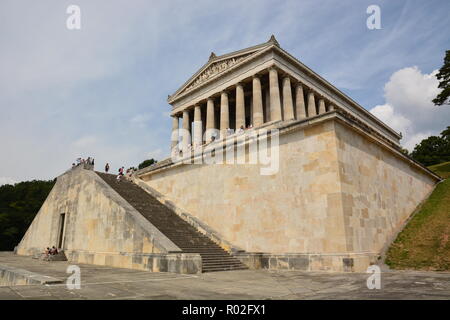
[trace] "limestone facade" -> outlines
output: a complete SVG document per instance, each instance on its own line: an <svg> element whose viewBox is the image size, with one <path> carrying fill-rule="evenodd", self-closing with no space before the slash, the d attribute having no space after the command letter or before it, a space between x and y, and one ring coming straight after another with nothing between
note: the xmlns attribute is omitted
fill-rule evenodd
<svg viewBox="0 0 450 320"><path fill-rule="evenodd" d="M426 198L440 178L400 152L399 140L401 136L281 48L273 36L267 43L221 56L212 54L208 62L167 100L172 106L172 148L177 152L180 147L185 159L199 159L203 155L197 151L213 146L218 150L243 146L243 154L234 153L237 161L220 164L187 164L166 159L151 167L138 171L133 179L146 191L154 195L195 227L252 268L340 271L365 271L368 266L377 262L378 256L420 202ZM191 273L201 272L202 264L200 255L185 253L156 228L96 174L80 167L66 173L60 177L17 249L17 254L30 255L52 245L63 248L70 261L146 270ZM279 165L277 172L269 175L260 174L265 164L240 161L252 158L255 151L249 141L228 143L229 129L238 129L242 126L259 141L261 128L279 133L278 157ZM178 136L178 128L184 129L183 136Z"/></svg>
<svg viewBox="0 0 450 320"><path fill-rule="evenodd" d="M221 56L212 54L208 62L167 100L172 105L173 133L179 126L180 117L185 130L192 133L182 137L172 134L172 146L178 146L185 158L199 159L199 152L212 145L225 148L229 134L227 129L238 130L242 125L249 134L261 128L279 130L279 171L273 175L260 175L262 165L245 163L207 165L201 162L190 164L166 160L155 166L137 172L137 179L146 184L185 212L209 226L220 239L217 243L229 243L246 251L235 253L252 268L352 271L364 271L369 264L375 263L379 254L422 200L426 198L440 178L400 152L400 135L280 47L275 37L266 43ZM245 159L250 158L251 151L248 143L245 147ZM214 68L222 63L221 69Z"/></svg>
<svg viewBox="0 0 450 320"><path fill-rule="evenodd" d="M281 269L302 265L305 270L362 271L370 264L375 262L382 248L402 226L414 209L433 189L439 178L406 157L380 139L375 138L334 110L310 120L297 121L288 126L282 123L276 125L280 131L280 144L279 151L280 167L277 174L265 176L260 174L260 165L251 164L217 165L176 163L163 168L139 173L139 179L166 197L172 202L216 231L226 241L247 251L238 255L248 262L253 261L251 267L262 266Z"/></svg>
<svg viewBox="0 0 450 320"><path fill-rule="evenodd" d="M57 182L24 236L17 248L17 255L34 255L42 252L47 247L55 246L59 248L63 248L69 261L75 263L83 263L152 271L156 272L165 271L184 273L196 273L201 272L201 257L197 254L182 253L180 249L112 189L94 172L80 166L58 177ZM64 221L60 218L64 214Z"/></svg>

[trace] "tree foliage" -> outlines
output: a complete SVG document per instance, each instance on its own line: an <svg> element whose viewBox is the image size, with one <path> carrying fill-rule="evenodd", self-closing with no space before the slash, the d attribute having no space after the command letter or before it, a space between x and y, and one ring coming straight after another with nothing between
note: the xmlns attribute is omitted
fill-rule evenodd
<svg viewBox="0 0 450 320"><path fill-rule="evenodd" d="M34 181L21 182L14 185L6 185L0 186L0 251L11 251L20 241L51 190L56 180L50 181L44 181L32 180Z"/></svg>
<svg viewBox="0 0 450 320"><path fill-rule="evenodd" d="M152 159L145 160L141 163L138 165L138 169L142 169L149 166L154 164L157 163L157 160L156 160L152 158Z"/></svg>
<svg viewBox="0 0 450 320"><path fill-rule="evenodd" d="M450 105L450 50L447 50L444 60L444 64L439 71L436 76L439 81L439 88L443 90L438 94L436 98L432 100L435 105L441 105L445 104Z"/></svg>
<svg viewBox="0 0 450 320"><path fill-rule="evenodd" d="M433 165L445 162L450 161L450 125L443 131L442 131L440 136L431 136L423 140L418 144L415 147L411 154L412 158L427 166Z"/></svg>

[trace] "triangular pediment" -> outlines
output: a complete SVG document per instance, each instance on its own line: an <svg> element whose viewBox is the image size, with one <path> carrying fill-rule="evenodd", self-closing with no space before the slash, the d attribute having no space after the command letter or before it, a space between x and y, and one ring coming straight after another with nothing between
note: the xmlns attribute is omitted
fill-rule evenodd
<svg viewBox="0 0 450 320"><path fill-rule="evenodd" d="M275 39L271 38L268 42L255 46L223 55L217 56L212 52L207 63L201 68L181 87L172 95L168 97L169 102L173 101L177 98L199 87L210 80L219 76L225 72L249 59L260 52L273 45L278 45Z"/></svg>
<svg viewBox="0 0 450 320"><path fill-rule="evenodd" d="M217 75L223 72L242 61L254 53L249 53L247 54L238 56L211 63L195 78L188 85L183 92L189 91L193 89L204 82Z"/></svg>

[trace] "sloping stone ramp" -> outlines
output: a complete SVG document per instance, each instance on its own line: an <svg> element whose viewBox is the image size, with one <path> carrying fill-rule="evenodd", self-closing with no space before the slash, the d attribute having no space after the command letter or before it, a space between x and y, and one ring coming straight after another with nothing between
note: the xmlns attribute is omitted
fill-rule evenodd
<svg viewBox="0 0 450 320"><path fill-rule="evenodd" d="M242 270L247 268L241 261L231 255L210 239L198 231L174 212L140 187L133 183L124 179L117 181L116 176L111 174L96 172L104 181L160 231L184 252L189 253L199 253L202 259L202 271L207 272L233 270Z"/></svg>

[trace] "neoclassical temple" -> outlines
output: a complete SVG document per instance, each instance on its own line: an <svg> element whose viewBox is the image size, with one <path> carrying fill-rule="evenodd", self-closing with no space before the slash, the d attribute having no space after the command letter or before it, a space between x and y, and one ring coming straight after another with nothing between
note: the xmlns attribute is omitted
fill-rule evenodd
<svg viewBox="0 0 450 320"><path fill-rule="evenodd" d="M210 145L214 134L217 139L211 143L218 148L226 147L223 138L242 127L249 135L260 128L275 129L279 132L279 170L273 175L261 175L261 165L248 164L230 165L185 164L168 159L138 172L137 176L142 183L156 190L183 212L213 231L211 237L230 250L249 266L253 268L352 271L365 271L368 265L374 263L417 206L433 189L440 178L401 152L401 135L388 126L281 47L272 35L267 42L248 48L222 55L211 54L208 61L174 93L167 98L172 108L173 132L180 128L190 133L187 137L172 134L172 148L179 144L184 151L191 145L197 150ZM245 151L248 159L251 147L247 144Z"/></svg>
<svg viewBox="0 0 450 320"><path fill-rule="evenodd" d="M256 128L280 121L294 121L314 117L338 109L349 113L358 121L362 121L389 142L398 146L401 136L317 74L280 47L275 37L271 36L268 42L242 50L219 56L212 52L207 63L173 94L168 97L168 101L172 106L173 132L181 128L190 132L189 140L184 138L184 148L188 144L198 146L211 141L214 132L221 138L227 135L227 128L237 132L240 128ZM180 117L182 124L180 128Z"/></svg>
<svg viewBox="0 0 450 320"><path fill-rule="evenodd" d="M56 243L74 263L86 263L158 271L190 273L248 268L318 271L348 271L365 272L369 265L378 263L380 256L417 207L432 191L441 178L407 156L401 150L400 135L327 81L280 47L273 35L269 41L249 48L218 56L212 53L207 63L168 98L173 122L171 157L136 172L132 182L118 183L114 176L89 170L79 167L60 176L55 186L18 247L18 254L29 254ZM214 156L226 150L226 162L206 162L205 150L214 149ZM275 160L275 170L267 170L268 162L253 159ZM270 140L270 159L265 147ZM183 161L173 156L181 153Z"/></svg>

